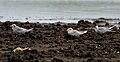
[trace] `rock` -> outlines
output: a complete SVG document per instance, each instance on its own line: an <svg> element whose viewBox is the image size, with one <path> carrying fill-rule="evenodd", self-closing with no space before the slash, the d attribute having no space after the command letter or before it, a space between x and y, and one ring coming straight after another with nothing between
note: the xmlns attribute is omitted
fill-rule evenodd
<svg viewBox="0 0 120 62"><path fill-rule="evenodd" d="M55 58L50 62L65 62L63 60L56 58Z"/></svg>

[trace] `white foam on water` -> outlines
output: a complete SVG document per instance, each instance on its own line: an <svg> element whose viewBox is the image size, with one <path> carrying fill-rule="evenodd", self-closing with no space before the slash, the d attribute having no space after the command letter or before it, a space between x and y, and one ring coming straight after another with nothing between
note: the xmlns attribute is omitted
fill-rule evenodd
<svg viewBox="0 0 120 62"><path fill-rule="evenodd" d="M2 22L11 21L12 22L16 21L21 22L27 22L28 21L32 23L37 23L35 22L44 23L54 23L58 22L71 23L78 23L79 20L0 20Z"/></svg>

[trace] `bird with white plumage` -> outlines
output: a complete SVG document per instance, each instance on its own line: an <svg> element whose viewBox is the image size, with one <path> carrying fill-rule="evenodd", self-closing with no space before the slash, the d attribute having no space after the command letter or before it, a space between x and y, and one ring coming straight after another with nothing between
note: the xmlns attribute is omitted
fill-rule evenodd
<svg viewBox="0 0 120 62"><path fill-rule="evenodd" d="M71 28L68 28L67 31L69 35L74 36L79 36L85 33L87 33L87 31L81 31L75 30Z"/></svg>
<svg viewBox="0 0 120 62"><path fill-rule="evenodd" d="M96 32L103 33L112 31L111 28L112 30L113 26L111 27L102 27L96 26L95 29Z"/></svg>
<svg viewBox="0 0 120 62"><path fill-rule="evenodd" d="M27 29L20 27L15 24L13 24L11 25L13 32L23 33L28 32L29 32L33 30L33 28L29 29Z"/></svg>

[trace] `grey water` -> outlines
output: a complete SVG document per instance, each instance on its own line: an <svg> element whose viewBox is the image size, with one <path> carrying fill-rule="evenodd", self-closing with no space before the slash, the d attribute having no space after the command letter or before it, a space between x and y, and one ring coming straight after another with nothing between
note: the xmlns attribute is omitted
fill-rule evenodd
<svg viewBox="0 0 120 62"><path fill-rule="evenodd" d="M26 17L41 18L52 18L50 17L55 18L59 17L70 18L97 18L101 17L114 18L120 18L120 0L0 0L0 16L4 16L4 18L8 18L12 17L16 18L23 19Z"/></svg>

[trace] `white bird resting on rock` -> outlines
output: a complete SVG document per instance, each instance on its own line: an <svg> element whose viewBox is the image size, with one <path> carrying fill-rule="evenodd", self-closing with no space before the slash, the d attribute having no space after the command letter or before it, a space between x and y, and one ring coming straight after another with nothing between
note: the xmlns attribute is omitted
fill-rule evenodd
<svg viewBox="0 0 120 62"><path fill-rule="evenodd" d="M15 24L13 24L11 25L13 32L23 33L28 32L33 30L33 28L29 29L27 29L20 27Z"/></svg>
<svg viewBox="0 0 120 62"><path fill-rule="evenodd" d="M67 31L69 35L74 36L79 36L85 33L87 33L87 31L81 31L73 30L72 28L68 28Z"/></svg>
<svg viewBox="0 0 120 62"><path fill-rule="evenodd" d="M110 28L106 27L102 27L96 26L95 31L101 33L110 32L113 27L108 27Z"/></svg>
<svg viewBox="0 0 120 62"><path fill-rule="evenodd" d="M120 27L120 25L118 24L114 24L111 28L111 29L115 27L116 27L118 31Z"/></svg>

